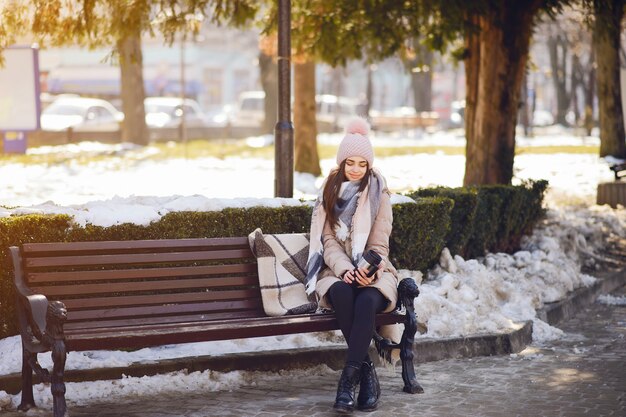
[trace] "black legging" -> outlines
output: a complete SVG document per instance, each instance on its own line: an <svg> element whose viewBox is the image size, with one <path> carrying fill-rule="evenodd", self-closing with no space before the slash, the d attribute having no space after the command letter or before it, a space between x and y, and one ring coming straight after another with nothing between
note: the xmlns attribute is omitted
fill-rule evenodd
<svg viewBox="0 0 626 417"><path fill-rule="evenodd" d="M374 333L375 319L376 314L384 309L389 302L378 289L369 287L363 288L357 288L340 280L329 288L329 296L342 332L348 344L348 354L346 362L356 364L368 359L368 349Z"/></svg>

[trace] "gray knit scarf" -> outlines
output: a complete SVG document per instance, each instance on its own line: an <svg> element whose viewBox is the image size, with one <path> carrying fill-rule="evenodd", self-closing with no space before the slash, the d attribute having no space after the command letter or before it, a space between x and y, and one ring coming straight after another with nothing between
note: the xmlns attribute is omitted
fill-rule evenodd
<svg viewBox="0 0 626 417"><path fill-rule="evenodd" d="M351 237L352 260L354 265L358 264L362 256L380 205L381 196L386 187L385 180L377 170L371 169L368 184L363 191L359 192L360 181L347 181L342 184L338 200L335 206L335 211L340 223L334 227L335 234L342 242ZM323 190L326 183L324 184L314 206L311 223L309 254L307 265L307 274L305 281L307 294L314 293L318 275L324 265L323 254L323 230L326 219L326 213L323 206Z"/></svg>

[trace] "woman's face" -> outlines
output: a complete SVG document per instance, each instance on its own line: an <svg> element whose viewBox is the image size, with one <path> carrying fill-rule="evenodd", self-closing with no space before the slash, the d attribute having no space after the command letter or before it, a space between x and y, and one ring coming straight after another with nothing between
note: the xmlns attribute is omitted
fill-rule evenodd
<svg viewBox="0 0 626 417"><path fill-rule="evenodd" d="M368 165L367 161L363 157L353 156L355 157L350 157L345 160L345 168L344 172L347 179L351 181L354 181L362 179L367 171Z"/></svg>

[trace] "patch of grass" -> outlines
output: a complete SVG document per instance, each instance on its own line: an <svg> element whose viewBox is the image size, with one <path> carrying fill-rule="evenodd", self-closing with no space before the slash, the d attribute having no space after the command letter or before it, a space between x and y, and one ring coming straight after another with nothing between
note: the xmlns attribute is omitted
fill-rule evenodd
<svg viewBox="0 0 626 417"><path fill-rule="evenodd" d="M222 159L230 156L234 156L248 158L273 158L274 154L274 146L258 147L252 147L247 145L244 141L222 140L214 140L210 141L202 140L192 140L186 145L176 142L158 143L151 145L159 151L153 155L148 159L158 160L174 158L183 158L185 157L193 159L198 158L213 157Z"/></svg>
<svg viewBox="0 0 626 417"><path fill-rule="evenodd" d="M258 148L247 146L244 141L219 143L203 141L193 141L188 144L188 158L211 157L224 158L230 156L265 158L274 158L274 145ZM376 146L375 151L377 157L385 157L424 154L465 155L465 147L461 146L418 146L392 147ZM584 154L598 154L599 146L540 146L531 147L517 147L515 155L526 154L552 154L561 153ZM160 153L154 156L153 159L184 157L184 145L176 143L155 145L160 149ZM337 145L318 144L319 157L323 159L332 158L336 155Z"/></svg>
<svg viewBox="0 0 626 417"><path fill-rule="evenodd" d="M518 147L516 150L516 155L525 154L555 154L559 153L574 154L594 154L599 155L599 146L591 145L577 145L575 146L534 146Z"/></svg>

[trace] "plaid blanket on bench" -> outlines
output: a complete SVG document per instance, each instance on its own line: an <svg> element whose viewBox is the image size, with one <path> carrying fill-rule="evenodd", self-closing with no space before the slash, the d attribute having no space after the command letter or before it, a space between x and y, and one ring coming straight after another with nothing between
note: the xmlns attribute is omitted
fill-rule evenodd
<svg viewBox="0 0 626 417"><path fill-rule="evenodd" d="M304 284L309 247L309 234L263 234L262 229L257 229L248 236L249 243L252 251L257 258L259 280L264 310L268 316L281 316L289 314L301 314L312 313L317 310L317 303L314 299L315 295L307 296Z"/></svg>

